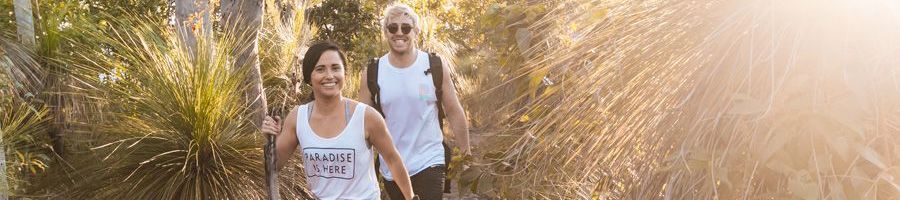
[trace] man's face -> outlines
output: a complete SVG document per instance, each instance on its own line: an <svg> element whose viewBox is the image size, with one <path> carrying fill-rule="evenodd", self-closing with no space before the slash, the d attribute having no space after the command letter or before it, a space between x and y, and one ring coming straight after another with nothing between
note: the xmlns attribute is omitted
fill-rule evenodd
<svg viewBox="0 0 900 200"><path fill-rule="evenodd" d="M408 16L397 16L389 19L387 25L383 28L385 36L387 39L392 52L399 53L406 53L410 51L413 47L413 42L417 35L417 31L414 24L412 19Z"/></svg>

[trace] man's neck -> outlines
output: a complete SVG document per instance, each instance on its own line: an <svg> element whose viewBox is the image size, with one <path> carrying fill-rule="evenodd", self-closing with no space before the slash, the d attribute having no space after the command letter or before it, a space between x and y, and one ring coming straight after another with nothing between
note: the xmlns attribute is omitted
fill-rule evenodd
<svg viewBox="0 0 900 200"><path fill-rule="evenodd" d="M394 66L398 68L405 68L410 66L415 62L417 53L419 51L415 48L411 48L409 51L401 53L393 51L391 51L388 55L389 62Z"/></svg>

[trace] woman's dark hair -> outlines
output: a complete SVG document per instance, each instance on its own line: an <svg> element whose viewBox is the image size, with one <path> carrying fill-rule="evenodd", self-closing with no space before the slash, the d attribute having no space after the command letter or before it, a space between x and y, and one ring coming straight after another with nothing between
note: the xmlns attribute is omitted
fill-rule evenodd
<svg viewBox="0 0 900 200"><path fill-rule="evenodd" d="M320 41L310 46L305 55L302 62L302 74L303 82L307 84L307 85L311 85L311 74L315 66L319 60L322 54L327 51L336 51L341 59L342 64L346 65L346 61L344 55L340 49L341 48L334 43L329 41Z"/></svg>

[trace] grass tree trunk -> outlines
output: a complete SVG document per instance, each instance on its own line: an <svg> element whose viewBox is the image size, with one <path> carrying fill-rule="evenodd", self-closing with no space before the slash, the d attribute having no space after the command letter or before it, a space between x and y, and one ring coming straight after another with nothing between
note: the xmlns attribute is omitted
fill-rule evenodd
<svg viewBox="0 0 900 200"><path fill-rule="evenodd" d="M203 37L206 39L210 39L212 32L212 24L210 20L210 14L211 12L209 0L175 0L175 17L177 34L179 38L191 53L191 57L195 57L197 49L197 37Z"/></svg>
<svg viewBox="0 0 900 200"><path fill-rule="evenodd" d="M14 9L16 21L17 34L21 42L30 48L34 48L36 44L35 40L34 21L31 0L14 0ZM2 137L4 134L2 130L2 124L0 124L0 200L5 200L9 198L10 190L8 181L6 165L5 148Z"/></svg>
<svg viewBox="0 0 900 200"><path fill-rule="evenodd" d="M35 44L34 19L33 16L31 0L14 0L14 6L17 29L17 33L19 37L21 42L26 45L33 48Z"/></svg>
<svg viewBox="0 0 900 200"><path fill-rule="evenodd" d="M232 53L235 59L234 64L235 70L247 72L246 80L244 85L250 86L245 91L245 100L250 104L251 118L252 121L257 127L261 126L263 120L266 115L267 105L265 96L263 92L261 71L260 70L260 63L258 54L259 50L258 42L260 29L262 25L264 4L264 0L221 0L221 13L223 17L222 22L226 37L234 42L234 47ZM277 184L277 175L274 165L274 137L269 136L265 149L265 165L267 188L270 200L275 200L280 199Z"/></svg>
<svg viewBox="0 0 900 200"><path fill-rule="evenodd" d="M5 145L3 145L3 140L2 136L4 135L2 127L2 123L0 123L0 171L0 185L0 200L7 200L10 190L7 178L6 162L5 151Z"/></svg>
<svg viewBox="0 0 900 200"><path fill-rule="evenodd" d="M264 119L267 106L265 97L262 91L262 83L258 53L259 49L258 44L259 30L262 24L262 18L264 2L261 0L222 0L220 9L223 17L223 27L226 33L227 37L231 37L235 45L231 53L235 58L233 67L237 70L245 70L248 74L246 78L246 82L249 87L246 91L245 95L250 104L252 112L252 120L258 127Z"/></svg>

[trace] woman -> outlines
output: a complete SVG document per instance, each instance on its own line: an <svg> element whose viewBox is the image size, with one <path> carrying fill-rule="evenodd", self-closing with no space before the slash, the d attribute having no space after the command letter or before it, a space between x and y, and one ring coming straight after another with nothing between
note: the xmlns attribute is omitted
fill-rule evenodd
<svg viewBox="0 0 900 200"><path fill-rule="evenodd" d="M408 174L390 137L383 118L372 107L343 97L341 91L344 85L345 69L345 59L338 46L329 42L321 42L311 46L305 55L302 66L304 83L312 86L314 101L294 108L287 117L286 122L281 128L280 120L274 120L270 117L265 118L262 133L276 135L276 169L283 167L299 144L303 155L303 161L310 189L317 199L380 199L380 192L375 172L373 148L382 156L392 173L399 175L397 179L405 199L413 199L414 197Z"/></svg>

